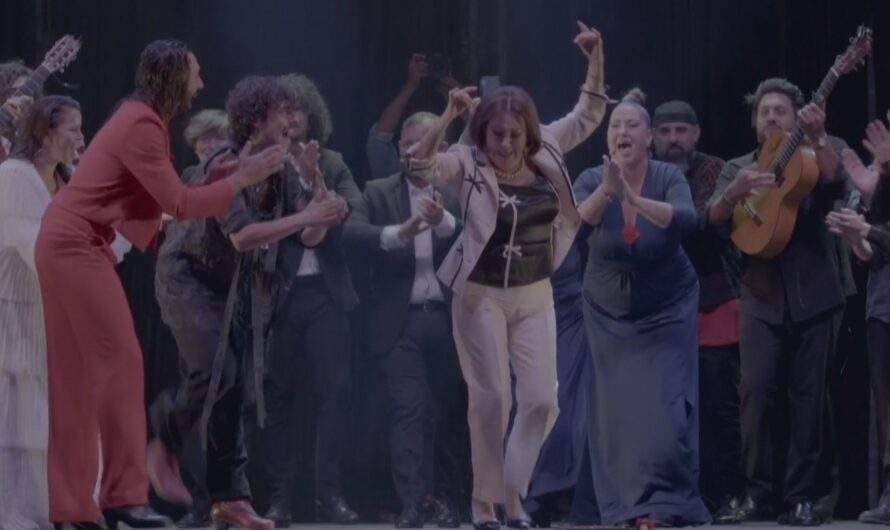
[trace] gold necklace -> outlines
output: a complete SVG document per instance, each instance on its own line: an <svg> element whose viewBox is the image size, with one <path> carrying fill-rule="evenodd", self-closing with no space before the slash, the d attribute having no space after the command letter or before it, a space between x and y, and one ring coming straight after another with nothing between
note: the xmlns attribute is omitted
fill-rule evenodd
<svg viewBox="0 0 890 530"><path fill-rule="evenodd" d="M509 181L514 180L521 173L525 166L525 162L524 157L514 170L508 171L510 172L503 171L495 167L495 172L497 180Z"/></svg>

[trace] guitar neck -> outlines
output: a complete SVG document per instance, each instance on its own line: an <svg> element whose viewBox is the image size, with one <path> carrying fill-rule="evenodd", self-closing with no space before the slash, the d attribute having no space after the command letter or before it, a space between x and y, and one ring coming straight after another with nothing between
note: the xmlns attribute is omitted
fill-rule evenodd
<svg viewBox="0 0 890 530"><path fill-rule="evenodd" d="M770 172L777 176L781 175L787 165L790 161L803 138L805 134L799 124L796 124L787 137L779 151L779 156L776 157L770 168ZM821 106L826 101L833 90L840 76L834 67L832 67L822 81L819 87L813 96L811 102Z"/></svg>
<svg viewBox="0 0 890 530"><path fill-rule="evenodd" d="M42 63L29 77L26 82L13 93L11 97L26 95L34 99L39 95L46 80L51 73ZM0 130L9 130L14 129L14 117L4 108L0 107Z"/></svg>

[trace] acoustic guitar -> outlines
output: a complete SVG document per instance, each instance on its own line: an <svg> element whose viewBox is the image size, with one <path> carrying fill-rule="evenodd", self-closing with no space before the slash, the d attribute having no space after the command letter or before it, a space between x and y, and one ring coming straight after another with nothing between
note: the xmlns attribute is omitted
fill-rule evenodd
<svg viewBox="0 0 890 530"><path fill-rule="evenodd" d="M756 164L757 170L776 175L776 187L756 190L736 205L733 212L731 238L738 248L746 254L764 258L776 257L787 245L793 232L801 202L817 183L819 174L815 153L810 145L802 144L805 134L798 123L789 133L774 133L768 136L761 148ZM840 77L853 71L870 51L872 38L870 29L860 26L845 52L838 56L812 98L812 103L823 105Z"/></svg>
<svg viewBox="0 0 890 530"><path fill-rule="evenodd" d="M34 70L25 83L14 92L10 97L25 95L35 98L40 92L47 78L53 73L63 71L75 58L81 46L80 40L69 35L65 35L57 41L47 53L42 63ZM0 107L0 131L14 131L15 125L13 115L4 108Z"/></svg>

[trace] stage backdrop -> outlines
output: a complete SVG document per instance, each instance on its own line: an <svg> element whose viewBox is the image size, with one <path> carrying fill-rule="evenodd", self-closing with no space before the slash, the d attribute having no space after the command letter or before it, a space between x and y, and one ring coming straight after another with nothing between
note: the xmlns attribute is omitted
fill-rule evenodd
<svg viewBox="0 0 890 530"><path fill-rule="evenodd" d="M584 60L572 42L577 18L603 31L609 94L616 97L634 85L648 93L650 107L671 98L686 98L698 111L703 130L701 149L728 159L752 150L754 139L743 99L764 77L785 76L811 93L859 23L870 23L876 31L874 55L878 115L883 116L890 104L890 2L879 0L538 0L315 0L261 0L250 2L231 0L6 0L0 8L0 60L19 56L34 66L58 36L70 32L83 37L81 56L60 79L50 79L48 92L68 93L82 102L87 138L96 131L116 103L130 91L138 52L155 38L176 37L187 41L199 58L206 87L194 104L194 109L223 106L228 89L247 74L301 72L313 77L326 97L336 126L329 146L342 152L360 184L368 171L363 149L368 128L404 81L406 60L412 52L441 53L450 58L454 76L463 83L475 83L481 75L499 74L505 83L525 86L533 96L545 122L571 109L583 78ZM837 400L845 406L838 418L842 434L843 513L848 515L863 507L866 489L864 438L867 425L867 386L863 351L840 351ZM828 105L829 130L858 148L868 115L866 73L862 71L841 79ZM600 159L605 144L603 128L568 157L574 175ZM408 110L441 110L443 98L429 86L419 93ZM151 339L155 327L149 324L142 334L147 356L174 359L167 347ZM174 125L174 149L180 168L194 162L181 139L182 123ZM152 305L151 288L130 289L134 307ZM175 360L168 360L166 371L159 368L157 374L175 372ZM155 388L163 383L149 373Z"/></svg>

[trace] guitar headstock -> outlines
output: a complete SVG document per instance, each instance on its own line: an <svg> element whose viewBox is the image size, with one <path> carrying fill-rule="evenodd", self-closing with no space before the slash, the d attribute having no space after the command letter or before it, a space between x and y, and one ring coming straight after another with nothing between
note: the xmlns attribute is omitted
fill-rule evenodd
<svg viewBox="0 0 890 530"><path fill-rule="evenodd" d="M872 44L872 30L864 26L858 26L856 35L850 39L850 43L844 53L838 56L835 62L835 68L841 75L849 73L855 70L859 65L863 63L866 56L870 53Z"/></svg>
<svg viewBox="0 0 890 530"><path fill-rule="evenodd" d="M65 35L56 42L50 51L48 51L41 65L50 72L61 72L74 60L81 47L81 40L69 35Z"/></svg>

